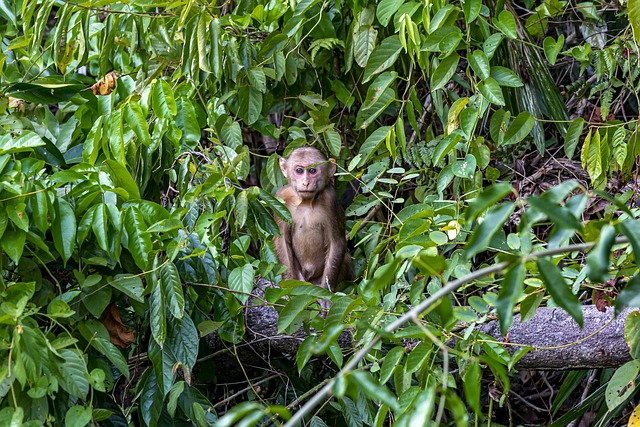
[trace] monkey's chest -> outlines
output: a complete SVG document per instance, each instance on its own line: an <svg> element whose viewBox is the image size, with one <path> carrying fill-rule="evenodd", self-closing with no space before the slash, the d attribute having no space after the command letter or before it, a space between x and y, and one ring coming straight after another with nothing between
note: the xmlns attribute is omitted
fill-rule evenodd
<svg viewBox="0 0 640 427"><path fill-rule="evenodd" d="M326 235L323 222L319 221L313 221L313 218L308 218L302 221L297 221L292 227L292 239L293 249L307 280L311 280L322 275L327 254L327 249L329 245Z"/></svg>

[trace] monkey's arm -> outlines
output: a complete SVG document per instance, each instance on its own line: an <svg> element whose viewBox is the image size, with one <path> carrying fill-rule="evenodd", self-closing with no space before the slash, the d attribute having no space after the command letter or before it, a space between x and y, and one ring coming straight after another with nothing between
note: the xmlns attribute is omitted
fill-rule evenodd
<svg viewBox="0 0 640 427"><path fill-rule="evenodd" d="M301 269L298 261L293 251L291 232L291 225L276 217L276 221L280 230L281 237L274 237L274 244L279 263L289 268L283 275L283 278L287 279L304 280L301 273Z"/></svg>
<svg viewBox="0 0 640 427"><path fill-rule="evenodd" d="M341 270L346 267L343 261L347 252L346 242L344 236L344 231L340 232L341 227L332 227L334 228L324 231L331 235L326 236L330 243L322 278L322 286L326 287L328 281L330 290L335 290L340 277L345 277L345 275L341 274Z"/></svg>

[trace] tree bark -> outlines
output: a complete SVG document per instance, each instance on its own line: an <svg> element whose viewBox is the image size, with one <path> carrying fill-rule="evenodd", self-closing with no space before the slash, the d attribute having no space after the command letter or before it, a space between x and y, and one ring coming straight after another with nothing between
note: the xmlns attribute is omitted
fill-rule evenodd
<svg viewBox="0 0 640 427"><path fill-rule="evenodd" d="M516 364L516 369L541 370L554 370L617 367L631 359L629 350L624 339L624 322L632 309L624 310L620 316L614 318L614 309L608 306L605 312L601 312L594 306L583 306L584 324L582 330L578 325L565 311L559 308L538 308L533 318L521 324L519 313L515 318L506 338L500 335L498 321L491 321L479 329L501 341L511 343L505 347L511 354L520 347L513 344L529 345L534 348Z"/></svg>

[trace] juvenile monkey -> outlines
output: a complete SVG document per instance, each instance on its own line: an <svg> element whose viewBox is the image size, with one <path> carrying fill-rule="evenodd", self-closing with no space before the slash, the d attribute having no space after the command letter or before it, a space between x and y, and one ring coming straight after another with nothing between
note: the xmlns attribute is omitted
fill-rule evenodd
<svg viewBox="0 0 640 427"><path fill-rule="evenodd" d="M305 281L333 290L341 281L351 280L353 276L351 258L347 250L344 213L337 201L334 185L334 176L336 166L333 160L327 160L323 153L311 146L294 149L288 158L280 158L280 167L289 183L277 191L277 196L283 200L292 217L291 224L287 223L277 216L275 218L280 230L281 237L273 238L279 262L288 267L287 271L283 274L283 278Z"/></svg>

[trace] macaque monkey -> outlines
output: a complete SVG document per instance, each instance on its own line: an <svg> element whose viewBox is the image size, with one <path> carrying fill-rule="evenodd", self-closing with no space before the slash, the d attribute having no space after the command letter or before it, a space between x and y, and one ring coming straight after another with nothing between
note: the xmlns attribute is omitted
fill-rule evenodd
<svg viewBox="0 0 640 427"><path fill-rule="evenodd" d="M351 280L353 276L351 258L347 250L344 213L337 201L334 185L334 176L336 165L333 159L329 160L317 149L310 147L302 147L294 150L289 157L280 159L280 167L289 183L277 191L277 196L283 200L292 217L292 222L288 224L277 216L275 218L280 230L281 237L273 238L279 262L289 268L283 275L283 279L291 279L309 282L334 291L337 285L343 280ZM326 301L321 307L327 308Z"/></svg>

